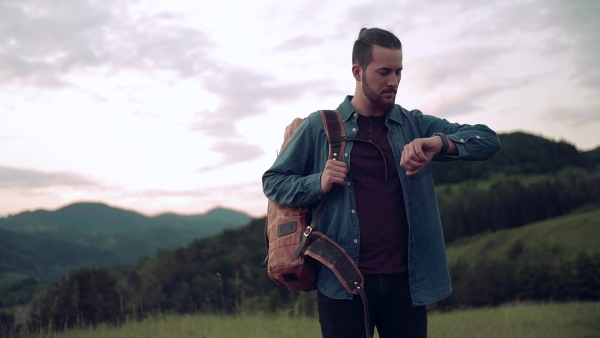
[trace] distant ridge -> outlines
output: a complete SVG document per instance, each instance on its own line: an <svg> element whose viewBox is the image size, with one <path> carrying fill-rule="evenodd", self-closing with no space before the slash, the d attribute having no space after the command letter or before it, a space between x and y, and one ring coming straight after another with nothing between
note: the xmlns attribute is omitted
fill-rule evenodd
<svg viewBox="0 0 600 338"><path fill-rule="evenodd" d="M253 219L242 212L221 208L211 210L205 214L189 215L181 215L170 213L149 217L133 211L109 206L103 203L79 202L62 207L53 211L43 210L27 211L11 216L0 218L0 235L4 240L0 253L3 261L0 265L0 275L4 272L17 272L34 275L38 277L53 275L51 271L29 268L38 265L49 265L45 260L49 256L66 257L69 251L72 258L52 261L52 271L63 273L72 267L83 264L96 265L111 265L123 263L132 263L143 256L154 255L158 249L169 249L186 245L199 238L216 235L226 229L237 228L247 224ZM10 246L5 242L10 237Z"/></svg>
<svg viewBox="0 0 600 338"><path fill-rule="evenodd" d="M55 228L68 229L76 231L123 232L135 232L163 226L182 227L193 225L197 227L209 222L217 222L226 227L226 223L233 226L247 224L252 218L243 212L220 208L213 209L204 214L182 215L174 213L165 213L154 216L146 216L140 213L116 207L112 207L106 204L97 202L78 202L50 211L42 209L31 211L27 211L14 215L0 218L0 227L12 230L34 232L38 229L44 228Z"/></svg>

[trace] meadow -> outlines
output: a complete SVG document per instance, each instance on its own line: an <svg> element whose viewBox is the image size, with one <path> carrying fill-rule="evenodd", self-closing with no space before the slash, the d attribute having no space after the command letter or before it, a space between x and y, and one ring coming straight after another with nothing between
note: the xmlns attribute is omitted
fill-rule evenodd
<svg viewBox="0 0 600 338"><path fill-rule="evenodd" d="M444 313L429 313L429 337L459 338L472 337L501 338L536 337L552 338L556 337L583 338L600 337L600 302L575 302L573 303L516 303L493 308L487 308L460 310ZM68 332L29 336L37 338L73 338L77 337L102 338L144 338L148 337L181 338L292 338L320 337L318 319L310 317L292 317L286 314L281 314L276 316L256 315L227 316L209 315L187 315L183 316L167 315L151 318L139 322L131 321L118 327L102 325L93 328L72 330Z"/></svg>

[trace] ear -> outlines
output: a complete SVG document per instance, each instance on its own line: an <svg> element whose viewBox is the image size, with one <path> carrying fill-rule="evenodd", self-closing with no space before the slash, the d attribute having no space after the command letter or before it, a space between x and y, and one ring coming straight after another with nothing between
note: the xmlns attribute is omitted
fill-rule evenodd
<svg viewBox="0 0 600 338"><path fill-rule="evenodd" d="M361 80L361 73L362 69L359 64L354 64L352 67L352 73L355 80L360 82Z"/></svg>

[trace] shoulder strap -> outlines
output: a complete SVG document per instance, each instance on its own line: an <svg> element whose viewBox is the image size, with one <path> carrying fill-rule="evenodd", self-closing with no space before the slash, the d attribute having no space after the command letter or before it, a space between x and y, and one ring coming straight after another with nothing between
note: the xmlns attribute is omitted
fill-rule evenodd
<svg viewBox="0 0 600 338"><path fill-rule="evenodd" d="M331 269L342 284L347 292L360 295L363 305L366 336L368 338L372 337L370 329L369 319L368 302L364 289L364 279L358 268L350 257L343 248L323 234L317 231L312 232L317 220L319 219L325 207L329 193L323 199L319 205L310 226L308 227L301 244L295 254L294 257L305 250L307 255L320 262ZM346 141L361 141L373 144L380 152L384 161L385 173L387 183L387 167L383 151L374 143L354 137L346 137L344 125L339 110L321 110L321 114L325 131L328 139L329 147L329 158L336 160L343 156Z"/></svg>
<svg viewBox="0 0 600 338"><path fill-rule="evenodd" d="M344 133L343 122L338 111L328 110L322 110L320 111L329 145L329 158L338 159L344 147L344 144L342 140ZM293 254L293 259L296 259L299 255L304 254L312 232L325 209L330 194L326 194L319 203L315 214L312 218L310 225L308 225L302 236L301 242Z"/></svg>
<svg viewBox="0 0 600 338"><path fill-rule="evenodd" d="M356 141L371 144L377 148L383 160L385 177L385 182L387 182L388 173L385 156L381 148L373 142L355 137L346 136L343 121L339 110L334 111L332 110L321 110L321 114L326 134L328 138L330 152L329 157L337 160L344 153L345 147L345 143L351 141Z"/></svg>
<svg viewBox="0 0 600 338"><path fill-rule="evenodd" d="M329 145L329 157L338 160L344 150L345 143L345 131L342 119L339 111L327 110L321 110L321 115L326 134L328 139Z"/></svg>

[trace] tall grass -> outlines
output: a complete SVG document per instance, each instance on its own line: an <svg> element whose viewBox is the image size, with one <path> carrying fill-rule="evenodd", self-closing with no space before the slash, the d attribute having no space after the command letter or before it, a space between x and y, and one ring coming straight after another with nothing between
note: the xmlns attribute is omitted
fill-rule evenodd
<svg viewBox="0 0 600 338"><path fill-rule="evenodd" d="M523 303L491 308L463 310L444 313L430 313L429 318L429 337L459 338L472 337L501 338L510 337L542 337L546 338L561 337L575 338L580 337L600 337L600 303L535 304ZM231 317L211 315L177 316L171 315L148 319L141 322L131 321L119 327L101 326L94 328L73 330L61 333L42 335L33 335L30 337L57 338L73 338L78 337L101 338L144 338L148 337L197 338L295 338L321 337L317 318L304 317L294 318L283 314L278 316L248 315Z"/></svg>

